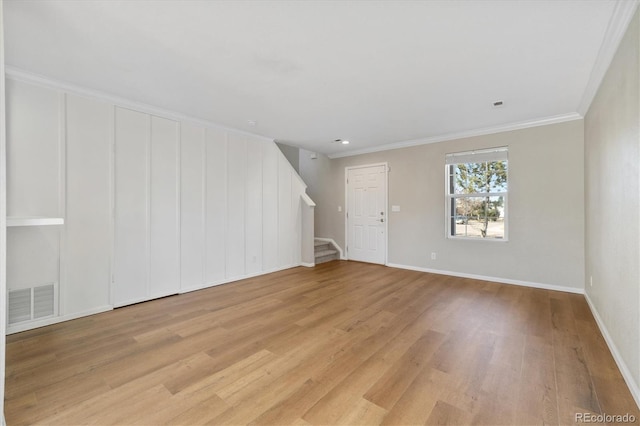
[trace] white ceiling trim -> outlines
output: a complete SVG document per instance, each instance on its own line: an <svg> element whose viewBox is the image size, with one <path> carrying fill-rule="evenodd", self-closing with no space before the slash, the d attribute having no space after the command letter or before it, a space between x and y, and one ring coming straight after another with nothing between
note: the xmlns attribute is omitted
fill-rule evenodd
<svg viewBox="0 0 640 426"><path fill-rule="evenodd" d="M250 136L265 141L274 142L274 139L233 128L224 126L214 122L189 116L181 113L130 100L106 93L64 82L9 66L5 66L5 74L7 78L16 81L31 84L50 89L57 90L114 104L116 106L130 109L160 117L178 121L188 122L210 128L214 128Z"/></svg>
<svg viewBox="0 0 640 426"><path fill-rule="evenodd" d="M587 85L578 109L578 113L583 116L587 113L592 102L608 69L622 39L640 3L640 0L624 0L616 3L614 12L610 20L601 46L599 51Z"/></svg>
<svg viewBox="0 0 640 426"><path fill-rule="evenodd" d="M369 153L416 146L460 139L523 129L583 119L583 116L577 113L569 113L560 115L538 119L474 130L437 136L428 138L418 139L394 143L358 150L341 153L335 153L327 156L331 159L359 155Z"/></svg>

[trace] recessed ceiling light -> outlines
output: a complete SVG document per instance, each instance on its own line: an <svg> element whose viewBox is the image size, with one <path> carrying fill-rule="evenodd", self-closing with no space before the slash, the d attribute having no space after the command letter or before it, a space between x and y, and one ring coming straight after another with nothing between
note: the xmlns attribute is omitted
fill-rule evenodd
<svg viewBox="0 0 640 426"><path fill-rule="evenodd" d="M498 101L493 102L493 107L502 107L504 104L505 103L501 100L496 100Z"/></svg>
<svg viewBox="0 0 640 426"><path fill-rule="evenodd" d="M348 140L342 140L342 142L341 143L345 145L350 143L349 142Z"/></svg>
<svg viewBox="0 0 640 426"><path fill-rule="evenodd" d="M348 140L336 139L330 143L340 143L345 145L351 143Z"/></svg>
<svg viewBox="0 0 640 426"><path fill-rule="evenodd" d="M254 120L247 120L248 125L251 126L256 126L257 122Z"/></svg>

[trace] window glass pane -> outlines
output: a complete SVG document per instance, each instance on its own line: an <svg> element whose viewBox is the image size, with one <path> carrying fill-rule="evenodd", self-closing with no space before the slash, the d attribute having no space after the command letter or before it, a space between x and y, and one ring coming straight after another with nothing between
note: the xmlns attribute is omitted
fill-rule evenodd
<svg viewBox="0 0 640 426"><path fill-rule="evenodd" d="M507 148L489 150L473 151L465 153L447 154L445 160L447 170L448 188L447 225L450 237L459 237L475 239L483 239L506 240L505 218L506 200L508 189L508 171ZM486 196L486 194L500 194L500 196Z"/></svg>
<svg viewBox="0 0 640 426"><path fill-rule="evenodd" d="M489 192L507 192L507 160L502 161L498 161L487 163L487 172L489 183Z"/></svg>
<svg viewBox="0 0 640 426"><path fill-rule="evenodd" d="M456 177L455 188L456 194L470 194L480 192L487 192L487 163L465 163L463 164L456 164Z"/></svg>
<svg viewBox="0 0 640 426"><path fill-rule="evenodd" d="M452 226L451 235L455 236L500 239L504 239L504 197L497 196L495 197L461 197L455 198L453 208Z"/></svg>
<svg viewBox="0 0 640 426"><path fill-rule="evenodd" d="M449 184L448 190L449 194L451 194L455 193L455 186L456 178L455 180L456 169L455 165L449 165L447 166L448 174L448 186Z"/></svg>

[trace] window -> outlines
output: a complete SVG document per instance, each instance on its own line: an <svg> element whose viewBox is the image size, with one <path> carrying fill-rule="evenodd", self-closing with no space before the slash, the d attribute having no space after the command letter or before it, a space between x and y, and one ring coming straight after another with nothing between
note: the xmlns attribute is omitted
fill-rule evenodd
<svg viewBox="0 0 640 426"><path fill-rule="evenodd" d="M507 237L507 215L508 161L507 156L508 152L506 147L496 148L466 152L447 154L445 158L446 162L447 184L447 238L461 238L483 240L494 240L505 241Z"/></svg>

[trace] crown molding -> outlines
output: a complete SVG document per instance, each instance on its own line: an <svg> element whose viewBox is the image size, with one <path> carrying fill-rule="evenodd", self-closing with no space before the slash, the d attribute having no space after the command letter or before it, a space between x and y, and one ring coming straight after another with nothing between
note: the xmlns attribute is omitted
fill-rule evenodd
<svg viewBox="0 0 640 426"><path fill-rule="evenodd" d="M260 139L265 141L274 142L274 139L242 130L224 126L214 122L190 116L177 112L134 101L107 93L72 84L23 70L6 64L5 69L5 74L8 79L15 81L22 82L77 95L111 103L119 107L130 109L177 121L188 122L210 128L215 128L220 130L233 132Z"/></svg>
<svg viewBox="0 0 640 426"><path fill-rule="evenodd" d="M580 115L585 116L598 90L611 63L621 41L640 3L640 0L621 0L616 2L614 11L610 19L600 48L581 101L577 110Z"/></svg>
<svg viewBox="0 0 640 426"><path fill-rule="evenodd" d="M330 159L353 156L370 153L410 147L472 137L524 129L582 119L584 117L577 113L569 113L560 115L502 125L462 132L446 134L432 137L412 140L387 144L369 148L345 152L329 154Z"/></svg>

